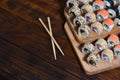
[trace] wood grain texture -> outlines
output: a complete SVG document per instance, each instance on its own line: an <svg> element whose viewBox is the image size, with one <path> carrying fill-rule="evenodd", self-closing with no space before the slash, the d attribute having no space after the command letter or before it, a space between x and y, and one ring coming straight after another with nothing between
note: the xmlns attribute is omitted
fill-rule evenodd
<svg viewBox="0 0 120 80"><path fill-rule="evenodd" d="M74 52L66 35L63 27L65 22L64 13L65 4L66 0L49 0L49 3L48 0L1 0L0 5L0 57L0 74L5 77L9 80L63 80L111 80L116 79L114 80L119 80L119 76L120 74L119 69L117 69L106 72L92 76L87 76L84 72L81 66L77 57L74 53ZM60 54L58 50L57 51L57 56L58 60L56 62L54 59L51 45L50 38L38 20L38 17L40 17L45 21L47 21L46 17L48 16L52 17L51 18L52 24L53 34L58 43L59 43L65 54L65 58Z"/></svg>

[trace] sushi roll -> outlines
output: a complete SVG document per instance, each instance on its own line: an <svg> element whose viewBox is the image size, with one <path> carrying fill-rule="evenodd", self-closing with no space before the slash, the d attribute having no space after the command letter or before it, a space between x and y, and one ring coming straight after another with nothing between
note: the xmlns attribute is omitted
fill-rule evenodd
<svg viewBox="0 0 120 80"><path fill-rule="evenodd" d="M115 6L113 7L108 9L109 15L110 18L114 18L119 15L120 15L120 8L119 10L120 6Z"/></svg>
<svg viewBox="0 0 120 80"><path fill-rule="evenodd" d="M104 0L105 6L107 8L109 8L116 5L120 3L120 1L118 0Z"/></svg>
<svg viewBox="0 0 120 80"><path fill-rule="evenodd" d="M96 21L96 15L93 13L86 13L85 15L86 23L88 24Z"/></svg>
<svg viewBox="0 0 120 80"><path fill-rule="evenodd" d="M78 0L78 3L81 7L81 5L88 4L90 2L87 0Z"/></svg>
<svg viewBox="0 0 120 80"><path fill-rule="evenodd" d="M89 35L91 30L90 29L87 25L81 25L78 29L78 35L79 35L84 38L87 38Z"/></svg>
<svg viewBox="0 0 120 80"><path fill-rule="evenodd" d="M108 48L107 42L103 39L98 39L100 40L96 41L95 46L96 50L102 51L103 50Z"/></svg>
<svg viewBox="0 0 120 80"><path fill-rule="evenodd" d="M101 10L99 9L104 9L105 5L103 1L101 0L95 0L93 3L93 10L96 11Z"/></svg>
<svg viewBox="0 0 120 80"><path fill-rule="evenodd" d="M87 43L83 45L85 46L82 47L82 52L83 54L87 54L92 53L95 49L94 45L91 43Z"/></svg>
<svg viewBox="0 0 120 80"><path fill-rule="evenodd" d="M115 27L116 25L119 29L120 28L120 16L119 16L114 19Z"/></svg>
<svg viewBox="0 0 120 80"><path fill-rule="evenodd" d="M92 65L93 66L98 66L100 58L99 54L90 54L86 57L88 58L86 59L88 64Z"/></svg>
<svg viewBox="0 0 120 80"><path fill-rule="evenodd" d="M116 35L112 34L108 37L107 41L108 45L110 48L115 46L115 45L119 44L119 37Z"/></svg>
<svg viewBox="0 0 120 80"><path fill-rule="evenodd" d="M84 4L81 8L81 13L84 14L89 13L93 13L93 9L91 5L89 4Z"/></svg>
<svg viewBox="0 0 120 80"><path fill-rule="evenodd" d="M103 20L108 18L109 16L109 14L107 10L103 9L101 11L100 9L97 13L97 20L99 21L103 21Z"/></svg>
<svg viewBox="0 0 120 80"><path fill-rule="evenodd" d="M68 11L68 15L69 13L70 17L73 17L81 15L80 8L76 6L71 7Z"/></svg>
<svg viewBox="0 0 120 80"><path fill-rule="evenodd" d="M78 1L76 0L69 0L66 2L66 6L69 8L73 6L79 6Z"/></svg>
<svg viewBox="0 0 120 80"><path fill-rule="evenodd" d="M76 16L73 21L74 26L79 26L87 24L86 23L86 21L84 17L80 15L81 16Z"/></svg>
<svg viewBox="0 0 120 80"><path fill-rule="evenodd" d="M101 34L103 31L103 27L101 23L99 22L95 22L91 24L91 30L97 34Z"/></svg>
<svg viewBox="0 0 120 80"><path fill-rule="evenodd" d="M114 55L119 58L120 58L120 44L119 44L115 46L114 49Z"/></svg>
<svg viewBox="0 0 120 80"><path fill-rule="evenodd" d="M109 32L113 29L114 25L114 21L112 19L108 18L109 19L105 19L103 23L103 29Z"/></svg>
<svg viewBox="0 0 120 80"><path fill-rule="evenodd" d="M113 51L109 49L105 49L101 54L101 59L109 63L111 63L114 58Z"/></svg>

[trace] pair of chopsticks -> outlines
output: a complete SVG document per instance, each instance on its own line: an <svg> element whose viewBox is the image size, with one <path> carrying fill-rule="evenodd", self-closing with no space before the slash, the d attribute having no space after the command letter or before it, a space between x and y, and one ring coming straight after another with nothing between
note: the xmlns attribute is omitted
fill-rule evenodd
<svg viewBox="0 0 120 80"><path fill-rule="evenodd" d="M55 61L57 59L56 55L55 44L56 46L64 57L64 54L62 50L57 42L53 36L51 25L50 17L47 17L49 29L49 31L47 27L41 18L39 18L39 22L40 21L42 25L45 29L51 38L51 41L54 55Z"/></svg>

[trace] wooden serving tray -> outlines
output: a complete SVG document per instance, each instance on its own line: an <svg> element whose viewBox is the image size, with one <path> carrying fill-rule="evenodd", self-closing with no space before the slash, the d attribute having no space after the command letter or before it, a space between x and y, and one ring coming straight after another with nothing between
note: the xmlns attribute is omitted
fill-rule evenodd
<svg viewBox="0 0 120 80"><path fill-rule="evenodd" d="M90 35L88 36L90 37L84 38L78 35L77 31L76 31L72 22L70 18L70 17L67 12L67 8L65 8L64 13L65 16L68 24L72 31L72 32L79 43L84 43L89 41L90 42L101 37L103 38L109 35L110 34L115 33L113 34L118 34L120 31L120 29L118 27L114 27L112 31L108 32L104 30L103 31L100 35L97 34L91 31Z"/></svg>
<svg viewBox="0 0 120 80"><path fill-rule="evenodd" d="M111 63L106 63L105 61L101 60L99 61L99 65L97 66L88 65L86 62L87 61L83 61L85 60L83 59L85 55L83 54L82 53L80 47L82 47L80 43L77 41L76 40L73 34L71 29L70 28L66 22L64 28L66 33L67 33L69 39L76 53L83 68L86 74L91 75L105 71L110 70L115 68L120 67L120 59L119 58L115 58Z"/></svg>

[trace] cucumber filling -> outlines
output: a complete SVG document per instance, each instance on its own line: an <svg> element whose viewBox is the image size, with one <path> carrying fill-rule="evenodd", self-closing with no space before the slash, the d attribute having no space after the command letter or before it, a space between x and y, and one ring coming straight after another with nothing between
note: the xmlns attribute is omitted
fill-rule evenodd
<svg viewBox="0 0 120 80"><path fill-rule="evenodd" d="M91 52L86 48L84 48L84 50L87 54Z"/></svg>
<svg viewBox="0 0 120 80"><path fill-rule="evenodd" d="M114 42L113 41L109 41L110 45L113 46L114 46Z"/></svg>
<svg viewBox="0 0 120 80"><path fill-rule="evenodd" d="M95 5L95 10L100 10L100 7L97 5Z"/></svg>
<svg viewBox="0 0 120 80"><path fill-rule="evenodd" d="M116 51L118 57L119 55L120 57L120 51Z"/></svg>
<svg viewBox="0 0 120 80"><path fill-rule="evenodd" d="M109 29L108 25L104 24L104 27L107 31Z"/></svg>
<svg viewBox="0 0 120 80"><path fill-rule="evenodd" d="M103 17L104 16L100 15L98 16L98 20L103 21Z"/></svg>
<svg viewBox="0 0 120 80"><path fill-rule="evenodd" d="M80 26L80 22L78 20L75 22L76 26Z"/></svg>

